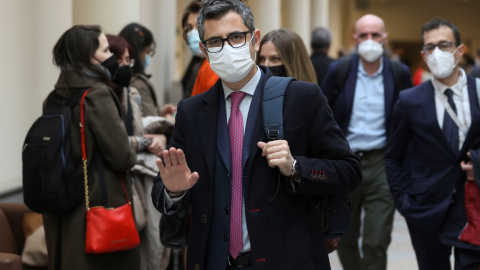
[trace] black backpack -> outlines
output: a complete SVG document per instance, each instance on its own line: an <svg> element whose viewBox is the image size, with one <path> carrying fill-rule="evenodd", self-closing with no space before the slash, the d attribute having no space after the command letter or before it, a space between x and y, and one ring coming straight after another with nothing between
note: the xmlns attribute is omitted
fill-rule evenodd
<svg viewBox="0 0 480 270"><path fill-rule="evenodd" d="M78 101L86 90L85 89L71 96L62 104L63 99L53 91L48 96L45 109L43 115L36 120L29 130L24 141L22 153L23 181L24 203L32 210L39 213L60 213L68 211L80 203L84 196L84 191L81 171L74 164L70 155L70 146L69 129L71 117L71 111L73 107Z"/></svg>
<svg viewBox="0 0 480 270"><path fill-rule="evenodd" d="M268 140L274 140L283 139L283 109L284 97L286 89L290 83L295 78L287 77L281 77L271 76L266 83L262 105L264 127ZM325 239L330 239L342 236L348 231L350 223L351 209L351 199L350 194L346 193L341 195L323 196L319 196L314 199L316 203L321 201L322 205L321 213L323 222L323 227L322 229Z"/></svg>

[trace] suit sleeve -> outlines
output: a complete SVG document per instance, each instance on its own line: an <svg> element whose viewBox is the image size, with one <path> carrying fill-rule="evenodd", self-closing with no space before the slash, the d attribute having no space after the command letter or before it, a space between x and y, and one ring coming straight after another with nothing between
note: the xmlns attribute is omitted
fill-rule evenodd
<svg viewBox="0 0 480 270"><path fill-rule="evenodd" d="M411 140L411 130L406 109L400 97L395 105L392 123L396 123L392 127L391 133L388 139L386 152L384 157L385 163L385 168L390 189L395 201L395 203L400 212L402 208L402 201L408 187L409 180L405 169L405 162L407 158L408 150Z"/></svg>
<svg viewBox="0 0 480 270"><path fill-rule="evenodd" d="M330 108L327 104L327 99L318 89L318 85L310 84L316 89L311 89L304 95L305 99L298 104L304 104L306 122L299 122L306 127L307 137L305 146L306 152L301 153L302 149L298 149L293 143L291 147L292 154L299 164L301 169L301 180L294 193L301 195L335 195L353 191L361 182L362 176L359 158L354 154L339 127L333 118L332 112ZM297 106L295 110L300 110Z"/></svg>
<svg viewBox="0 0 480 270"><path fill-rule="evenodd" d="M177 210L182 208L187 205L190 200L190 191L186 191L185 195L182 198L180 203L177 208L173 209L166 209L165 190L163 182L159 174L153 179L154 183L151 194L153 203L157 210L162 213L168 215L173 215ZM168 149L172 147L183 149L184 141L184 129L182 125L183 122L182 119L184 117L183 102L184 101L180 101L177 107L177 113L176 117L175 126L172 138L167 148Z"/></svg>

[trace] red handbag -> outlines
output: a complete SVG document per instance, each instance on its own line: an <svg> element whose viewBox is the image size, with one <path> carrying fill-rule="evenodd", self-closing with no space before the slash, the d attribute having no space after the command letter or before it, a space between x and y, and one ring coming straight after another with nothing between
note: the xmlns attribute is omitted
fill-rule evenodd
<svg viewBox="0 0 480 270"><path fill-rule="evenodd" d="M88 89L81 98L81 121L80 126L82 146L83 164L85 191L86 215L86 252L89 253L99 254L131 249L137 246L140 242L133 215L131 204L127 194L124 182L121 176L119 175L125 194L127 203L119 207L106 209L103 205L90 208L89 201L87 167L87 161L85 141L84 108L83 104L85 96L88 92Z"/></svg>

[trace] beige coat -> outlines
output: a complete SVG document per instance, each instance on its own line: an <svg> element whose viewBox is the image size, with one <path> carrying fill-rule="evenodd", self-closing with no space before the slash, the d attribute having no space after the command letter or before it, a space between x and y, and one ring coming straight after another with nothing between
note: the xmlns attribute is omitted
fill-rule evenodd
<svg viewBox="0 0 480 270"><path fill-rule="evenodd" d="M142 110L143 116L160 116L160 108L158 105L158 99L157 101L155 90L148 77L142 74L135 74L132 78L130 84L133 87L137 89L141 96Z"/></svg>
<svg viewBox="0 0 480 270"><path fill-rule="evenodd" d="M85 127L89 180L90 206L99 206L101 197L98 171L93 158L97 152L103 157L103 162L108 201L108 207L119 207L127 202L117 172L126 172L135 164L136 156L134 149L130 147L127 134L121 116L119 103L112 90L105 84L75 73L68 73L62 72L55 87L57 93L66 98L77 91L87 88L91 88L84 101L85 115ZM139 255L138 248L125 251L99 255L86 254L85 249L85 202L83 201L70 212L58 215L52 214L44 214L44 221L49 258L50 270L74 270L139 269ZM76 164L80 165L82 157L79 125L80 117L80 100L72 111L72 118L70 126L71 153ZM128 196L132 199L131 186L126 183ZM79 166L79 174L83 167Z"/></svg>

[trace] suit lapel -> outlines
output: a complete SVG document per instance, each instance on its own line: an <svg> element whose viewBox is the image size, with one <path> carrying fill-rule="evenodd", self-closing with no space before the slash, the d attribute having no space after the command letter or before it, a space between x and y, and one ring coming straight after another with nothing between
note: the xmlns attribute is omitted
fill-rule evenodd
<svg viewBox="0 0 480 270"><path fill-rule="evenodd" d="M263 94L263 87L266 81L264 72L260 69L261 73L261 77L254 94L252 98L247 120L246 132L245 132L243 152L242 155L242 168L246 169L245 168L246 161L250 158L256 153L258 149L257 144L260 133L264 135L264 129L260 128L261 132L257 132L258 130L258 123L264 124L260 116L259 118L260 113L259 110L261 101ZM264 139L262 137L260 140Z"/></svg>
<svg viewBox="0 0 480 270"><path fill-rule="evenodd" d="M215 155L216 147L215 147L217 131L217 125L215 119L217 119L218 111L218 107L220 95L222 89L220 79L209 91L204 100L204 108L200 110L196 118L199 129L199 133L202 144L201 146L198 146L203 148L204 157L206 161L210 175L212 176L214 175ZM209 178L213 180L213 176Z"/></svg>
<svg viewBox="0 0 480 270"><path fill-rule="evenodd" d="M228 173L231 174L231 152L230 147L229 132L227 124L225 98L223 88L221 88L220 95L218 102L218 110L219 112L217 118L217 148L220 154L222 160L227 169Z"/></svg>
<svg viewBox="0 0 480 270"><path fill-rule="evenodd" d="M432 135L436 137L442 144L442 148L447 149L448 153L452 156L454 155L453 151L444 134L442 130L439 125L437 117L436 104L435 90L433 86L431 79L430 81L426 82L422 92L425 96L423 106L424 111L424 115L428 124L432 127Z"/></svg>
<svg viewBox="0 0 480 270"><path fill-rule="evenodd" d="M385 107L385 120L388 121L390 114L391 116L391 111L395 88L393 77L391 72L390 71L390 63L384 55L383 60L383 71L382 69L384 87Z"/></svg>

